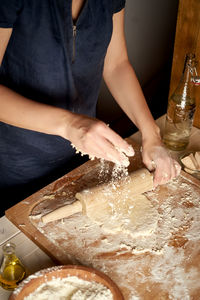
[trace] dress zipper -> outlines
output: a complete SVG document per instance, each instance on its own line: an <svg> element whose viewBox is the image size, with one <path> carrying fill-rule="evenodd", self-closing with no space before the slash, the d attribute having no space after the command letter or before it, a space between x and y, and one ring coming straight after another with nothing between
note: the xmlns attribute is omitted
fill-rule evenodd
<svg viewBox="0 0 200 300"><path fill-rule="evenodd" d="M76 25L73 25L73 49L72 58L72 62L73 64L75 60L76 50L76 33L77 35Z"/></svg>

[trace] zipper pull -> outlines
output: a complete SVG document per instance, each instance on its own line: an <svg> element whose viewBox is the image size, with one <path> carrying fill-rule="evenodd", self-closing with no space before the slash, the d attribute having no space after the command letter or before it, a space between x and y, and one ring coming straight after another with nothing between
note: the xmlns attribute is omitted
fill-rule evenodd
<svg viewBox="0 0 200 300"><path fill-rule="evenodd" d="M76 44L75 46L76 40L76 33L77 33L76 29L76 25L73 25L73 49L72 58L72 62L76 61L75 60L75 53L76 55L75 51L77 50L75 48Z"/></svg>

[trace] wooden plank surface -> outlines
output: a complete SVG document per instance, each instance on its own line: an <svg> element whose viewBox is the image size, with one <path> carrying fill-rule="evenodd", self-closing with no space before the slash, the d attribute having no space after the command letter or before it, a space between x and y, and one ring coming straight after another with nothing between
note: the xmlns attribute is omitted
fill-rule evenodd
<svg viewBox="0 0 200 300"><path fill-rule="evenodd" d="M54 259L56 263L63 264L71 263L91 266L102 271L113 279L123 292L125 299L129 300L135 297L139 299L199 299L200 289L200 267L199 263L200 255L200 207L199 203L200 195L200 182L183 172L179 178L166 185L159 187L154 191L146 194L151 203L158 210L159 218L155 232L146 236L134 237L127 234L115 234L106 232L98 225L93 223L85 217L77 214L67 219L53 222L45 225L41 223L41 215L73 200L75 193L84 187L91 186L106 178L108 169L106 165L102 166L98 161L90 161L71 172L10 209L6 212L6 216L42 249ZM141 160L139 146L135 145L136 154L131 160L130 172L143 166Z"/></svg>
<svg viewBox="0 0 200 300"><path fill-rule="evenodd" d="M200 0L180 0L179 5L177 23L175 41L173 60L169 95L171 95L174 91L177 86L182 74L184 63L186 53L195 53L198 61L197 70L199 77L200 75ZM196 89L195 94L197 106L194 121L194 126L200 128L200 85Z"/></svg>

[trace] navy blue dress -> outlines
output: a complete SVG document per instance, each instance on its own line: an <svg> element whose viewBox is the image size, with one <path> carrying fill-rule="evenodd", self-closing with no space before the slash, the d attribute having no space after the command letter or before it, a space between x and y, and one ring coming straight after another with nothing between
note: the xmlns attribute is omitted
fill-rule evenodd
<svg viewBox="0 0 200 300"><path fill-rule="evenodd" d="M72 0L0 0L0 27L13 28L13 32L8 45L0 70L0 83L28 98L36 101L90 116L95 116L96 106L100 86L105 55L112 35L112 15L121 10L125 5L125 0L87 0L76 23L76 35L73 34L73 23L71 13ZM67 172L74 167L73 160L75 153L68 141L58 136L45 134L29 130L23 129L0 122L0 190L6 193L5 199L9 197L10 191L12 190L11 196L18 201Z"/></svg>

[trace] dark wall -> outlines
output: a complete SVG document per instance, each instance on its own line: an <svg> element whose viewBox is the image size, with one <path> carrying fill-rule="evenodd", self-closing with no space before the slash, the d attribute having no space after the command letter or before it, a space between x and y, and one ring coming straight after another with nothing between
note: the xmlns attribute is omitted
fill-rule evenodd
<svg viewBox="0 0 200 300"><path fill-rule="evenodd" d="M125 17L125 31L129 58L135 70L154 118L157 118L166 112L170 77L173 52L173 48L176 26L176 22L178 6L178 0L153 0L149 1L143 0L126 0ZM103 82L102 85L97 108L97 116L106 122L120 134L125 137L136 131L136 129L118 106Z"/></svg>

